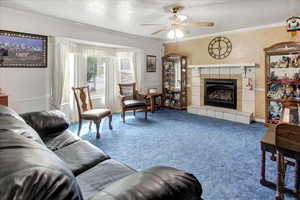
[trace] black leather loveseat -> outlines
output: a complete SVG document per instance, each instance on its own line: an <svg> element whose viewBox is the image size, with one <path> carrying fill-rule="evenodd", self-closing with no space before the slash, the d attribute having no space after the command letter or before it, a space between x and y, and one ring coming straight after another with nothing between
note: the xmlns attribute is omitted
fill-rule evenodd
<svg viewBox="0 0 300 200"><path fill-rule="evenodd" d="M202 189L200 184L194 176L185 172L168 167L155 167L139 172L137 172L129 167L111 158L100 149L86 141L82 140L74 134L67 130L69 124L62 113L58 111L27 113L22 115L22 117L12 110L6 107L0 106L0 200L79 200L83 199L98 200L201 200Z"/></svg>

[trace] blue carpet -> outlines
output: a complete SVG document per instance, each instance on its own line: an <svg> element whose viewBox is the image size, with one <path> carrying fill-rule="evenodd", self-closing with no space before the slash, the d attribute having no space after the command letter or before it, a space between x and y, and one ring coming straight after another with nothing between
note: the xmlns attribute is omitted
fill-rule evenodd
<svg viewBox="0 0 300 200"><path fill-rule="evenodd" d="M102 149L113 158L125 163L135 169L139 170L159 165L172 166L189 172L195 175L201 183L204 191L203 198L207 200L233 200L246 199L253 200L257 199L270 200L275 198L275 191L260 185L259 181L260 169L260 140L265 130L263 124L259 123L248 125L217 119L195 115L180 111L168 110L161 110L153 114L149 114L148 121L143 120L144 113L137 113L136 117L129 113L126 118L126 124L122 123L118 114L113 115L113 131L108 130L108 120L102 121L101 132L101 139L96 141L95 134L95 126L90 132L88 128L88 123L84 123L81 133L83 138L89 141ZM268 159L267 164L267 175L268 179L275 181L276 175L276 164ZM292 171L288 169L287 182L292 183ZM77 133L78 124L72 124L69 129ZM292 199L289 195L286 199Z"/></svg>

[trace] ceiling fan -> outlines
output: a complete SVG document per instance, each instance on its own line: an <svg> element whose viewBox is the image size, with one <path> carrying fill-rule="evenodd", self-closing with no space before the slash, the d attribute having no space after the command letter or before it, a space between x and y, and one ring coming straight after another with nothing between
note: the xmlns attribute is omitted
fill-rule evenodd
<svg viewBox="0 0 300 200"><path fill-rule="evenodd" d="M185 27L209 27L214 26L214 22L187 22L188 16L181 14L177 13L183 10L184 10L184 6L178 5L174 5L166 7L166 10L172 14L169 18L169 22L165 25L165 27L159 30L152 33L152 35L155 35L162 32L167 31L168 33L167 35L169 39L175 39L184 37L184 34L188 34L190 31ZM165 24L140 24L143 26L152 26L163 25Z"/></svg>

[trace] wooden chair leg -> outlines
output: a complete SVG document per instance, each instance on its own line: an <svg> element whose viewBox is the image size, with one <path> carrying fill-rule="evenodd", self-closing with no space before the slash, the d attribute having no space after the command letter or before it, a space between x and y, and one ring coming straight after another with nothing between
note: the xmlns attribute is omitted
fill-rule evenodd
<svg viewBox="0 0 300 200"><path fill-rule="evenodd" d="M122 115L123 123L125 123L125 111L122 111Z"/></svg>
<svg viewBox="0 0 300 200"><path fill-rule="evenodd" d="M147 120L147 107L145 110L145 120Z"/></svg>
<svg viewBox="0 0 300 200"><path fill-rule="evenodd" d="M90 121L89 125L89 129L91 129L93 121Z"/></svg>
<svg viewBox="0 0 300 200"><path fill-rule="evenodd" d="M265 182L266 178L265 175L265 171L266 157L266 153L263 149L262 151L261 158L261 180L259 181L264 182Z"/></svg>
<svg viewBox="0 0 300 200"><path fill-rule="evenodd" d="M97 133L96 134L96 138L99 139L100 138L100 134L99 130L100 128L101 120L93 122L96 124L96 129Z"/></svg>
<svg viewBox="0 0 300 200"><path fill-rule="evenodd" d="M109 129L112 130L113 129L112 124L112 115L110 115L109 118Z"/></svg>
<svg viewBox="0 0 300 200"><path fill-rule="evenodd" d="M295 194L298 200L299 198L300 200L300 189L299 191L300 183L300 168L299 170L300 164L300 160L296 160L295 169Z"/></svg>
<svg viewBox="0 0 300 200"><path fill-rule="evenodd" d="M80 118L79 120L78 132L78 136L80 136L80 133L82 125L82 120Z"/></svg>
<svg viewBox="0 0 300 200"><path fill-rule="evenodd" d="M276 194L276 200L283 200L284 198L284 189L283 191L284 185L284 158L281 153L278 153L277 160L277 177Z"/></svg>

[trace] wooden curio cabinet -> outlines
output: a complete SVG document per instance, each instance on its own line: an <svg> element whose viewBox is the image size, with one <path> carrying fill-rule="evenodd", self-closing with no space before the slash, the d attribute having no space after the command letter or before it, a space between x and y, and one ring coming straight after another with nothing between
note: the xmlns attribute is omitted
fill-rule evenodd
<svg viewBox="0 0 300 200"><path fill-rule="evenodd" d="M287 117L289 123L299 123L299 117L300 91L300 43L296 42L285 42L283 43L279 43L265 49L265 58L266 92L265 99L266 97L266 107L265 122L267 126L277 124L281 121L288 122L282 119ZM290 106L294 107L289 110L288 116L286 116L285 108Z"/></svg>
<svg viewBox="0 0 300 200"><path fill-rule="evenodd" d="M162 82L163 100L163 106L169 108L183 110L187 108L187 86L186 88L187 80L187 57L185 56L180 55L176 54L169 54L163 57L162 58L162 76L163 84Z"/></svg>

